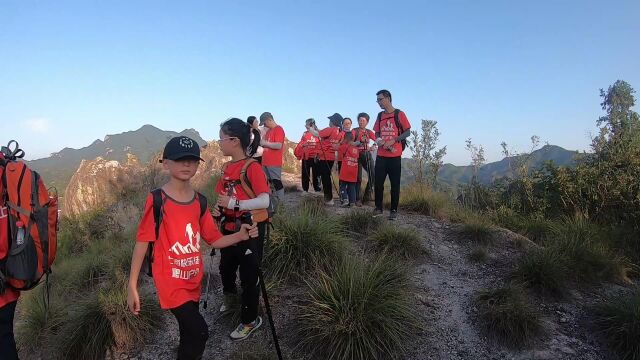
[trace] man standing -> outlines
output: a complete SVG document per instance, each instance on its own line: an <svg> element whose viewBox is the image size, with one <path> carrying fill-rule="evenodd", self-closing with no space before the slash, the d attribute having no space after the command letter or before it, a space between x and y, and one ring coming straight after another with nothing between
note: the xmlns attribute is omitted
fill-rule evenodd
<svg viewBox="0 0 640 360"><path fill-rule="evenodd" d="M360 143L359 150L358 169L358 173L356 189L357 206L362 206L363 202L371 201L371 192L374 181L373 174L373 161L371 153L375 148L375 143L372 147L370 142L375 141L375 135L373 131L366 128L369 122L370 118L368 114L363 112L358 114L357 120L359 126L352 131L353 137L355 141ZM361 183L362 185L363 170L367 171L367 184L363 194Z"/></svg>
<svg viewBox="0 0 640 360"><path fill-rule="evenodd" d="M375 167L375 216L380 216L383 212L383 205L384 183L388 174L391 187L391 204L389 220L395 220L397 216L397 212L400 194L401 166L401 156L405 146L406 139L410 134L410 124L404 112L393 107L391 93L387 90L381 90L376 93L378 104L383 111L379 113L373 129L377 138L376 142L378 149Z"/></svg>
<svg viewBox="0 0 640 360"><path fill-rule="evenodd" d="M260 117L260 125L264 125L268 129L260 144L264 149L262 163L269 182L273 185L275 191L276 205L284 199L284 189L281 178L283 159L283 150L285 135L283 128L276 123L270 112L264 112Z"/></svg>
<svg viewBox="0 0 640 360"><path fill-rule="evenodd" d="M333 189L334 185L331 175L333 165L336 159L336 151L338 150L341 139L341 134L340 130L342 125L343 118L339 113L335 113L327 118L330 122L327 128L320 130L315 126L307 128L312 134L320 139L320 160L319 167L322 183L322 187L324 194L325 204L330 206L334 204L333 197Z"/></svg>

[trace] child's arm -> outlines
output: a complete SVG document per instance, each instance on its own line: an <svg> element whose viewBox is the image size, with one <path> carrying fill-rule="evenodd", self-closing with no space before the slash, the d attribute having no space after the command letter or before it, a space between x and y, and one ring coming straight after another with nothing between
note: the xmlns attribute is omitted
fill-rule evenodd
<svg viewBox="0 0 640 360"><path fill-rule="evenodd" d="M136 315L138 315L140 311L140 301L137 289L138 280L140 271L149 243L147 242L136 241L132 256L127 296L127 304L130 311Z"/></svg>
<svg viewBox="0 0 640 360"><path fill-rule="evenodd" d="M218 249L227 247L235 244L241 241L247 240L258 236L258 229L255 223L251 225L245 224L241 224L241 229L236 233L220 237L220 238L212 243L211 246Z"/></svg>

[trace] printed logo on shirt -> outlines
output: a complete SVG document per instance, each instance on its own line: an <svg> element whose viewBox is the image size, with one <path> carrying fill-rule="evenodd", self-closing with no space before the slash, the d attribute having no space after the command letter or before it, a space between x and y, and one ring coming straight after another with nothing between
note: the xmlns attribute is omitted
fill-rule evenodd
<svg viewBox="0 0 640 360"><path fill-rule="evenodd" d="M201 237L199 232L194 233L191 223L186 225L184 237L187 241L186 245L179 241L176 241L172 247L170 247L169 252L179 256L194 254L194 256L183 258L174 258L170 256L168 257L172 267L171 270L171 274L172 278L184 280L188 280L197 276L200 271L199 267L194 268L192 267L200 265L200 241Z"/></svg>
<svg viewBox="0 0 640 360"><path fill-rule="evenodd" d="M177 255L182 255L195 253L199 253L200 245L200 235L199 231L194 234L191 223L187 223L185 231L185 236L187 239L188 243L184 245L179 241L176 241L173 246L170 247L169 251Z"/></svg>

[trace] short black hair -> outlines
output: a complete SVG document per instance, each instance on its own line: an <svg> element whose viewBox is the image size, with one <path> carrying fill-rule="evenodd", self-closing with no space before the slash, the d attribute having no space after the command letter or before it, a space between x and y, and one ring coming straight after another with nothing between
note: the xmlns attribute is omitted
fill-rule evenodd
<svg viewBox="0 0 640 360"><path fill-rule="evenodd" d="M360 117L364 117L367 121L368 123L370 119L370 117L367 113L363 112L362 112L357 115L357 119L362 118Z"/></svg>
<svg viewBox="0 0 640 360"><path fill-rule="evenodd" d="M253 123L257 120L256 116L249 116L247 119L247 123L248 125L253 126Z"/></svg>
<svg viewBox="0 0 640 360"><path fill-rule="evenodd" d="M274 120L273 115L269 112L265 112L260 115L260 122L261 124L265 122L267 120Z"/></svg>
<svg viewBox="0 0 640 360"><path fill-rule="evenodd" d="M382 96L389 98L391 102L392 101L392 97L390 91L389 91L385 89L381 89L383 90L379 90L376 94L376 96L379 95L384 95Z"/></svg>
<svg viewBox="0 0 640 360"><path fill-rule="evenodd" d="M344 125L344 121L348 120L352 123L353 123L352 119L348 117L344 117L346 118L343 118L343 123Z"/></svg>

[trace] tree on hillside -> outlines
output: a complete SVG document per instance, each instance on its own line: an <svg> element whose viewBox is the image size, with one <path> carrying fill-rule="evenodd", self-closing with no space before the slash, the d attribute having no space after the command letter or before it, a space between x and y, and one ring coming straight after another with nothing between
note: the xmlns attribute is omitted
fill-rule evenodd
<svg viewBox="0 0 640 360"><path fill-rule="evenodd" d="M437 125L437 121L423 119L420 134L416 131L411 131L412 136L409 141L409 147L413 154L412 157L414 161L411 167L417 181L420 185L425 183L425 174L428 170L429 176L428 180L431 186L435 186L437 182L437 175L439 170L443 164L443 158L446 153L446 146L436 150L436 146L440 135Z"/></svg>
<svg viewBox="0 0 640 360"><path fill-rule="evenodd" d="M508 162L512 178L509 182L508 190L506 194L509 202L509 206L517 209L522 212L527 213L535 211L534 185L534 181L530 173L530 164L533 156L533 152L538 148L540 140L539 136L534 135L530 137L531 146L528 152L519 153L509 149L508 145L504 140L501 144L502 152Z"/></svg>
<svg viewBox="0 0 640 360"><path fill-rule="evenodd" d="M482 145L476 145L472 143L472 139L469 138L465 141L466 145L466 150L470 152L471 157L472 175L471 184L473 185L478 183L477 177L479 169L484 164L486 160L484 154L484 149Z"/></svg>

